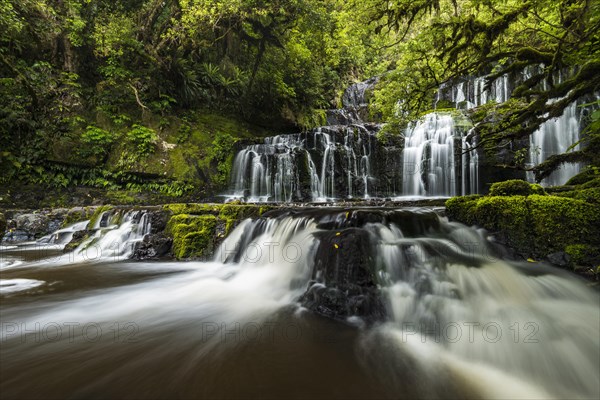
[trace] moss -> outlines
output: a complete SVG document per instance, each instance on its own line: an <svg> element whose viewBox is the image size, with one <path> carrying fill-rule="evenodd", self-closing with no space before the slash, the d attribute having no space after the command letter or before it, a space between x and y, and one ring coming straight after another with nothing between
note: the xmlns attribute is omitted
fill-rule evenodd
<svg viewBox="0 0 600 400"><path fill-rule="evenodd" d="M113 206L109 205L106 205L99 207L95 210L90 219L90 221L88 225L88 229L90 229L94 227L98 221L98 220L105 211L108 211L114 208Z"/></svg>
<svg viewBox="0 0 600 400"><path fill-rule="evenodd" d="M218 215L220 212L223 205L221 204L213 204L191 203L184 204L182 203L177 203L173 204L168 204L163 206L164 209L170 211L175 215L180 214L209 214Z"/></svg>
<svg viewBox="0 0 600 400"><path fill-rule="evenodd" d="M590 245L600 254L600 205L588 203L582 200L556 196L542 195L531 195L529 196L488 196L482 197L468 196L449 199L446 204L448 218L468 224L477 224L495 233L500 240L527 257L541 258L553 252L564 251L569 245Z"/></svg>
<svg viewBox="0 0 600 400"><path fill-rule="evenodd" d="M547 194L544 188L539 184L530 184L530 188L531 194L540 195L545 195Z"/></svg>
<svg viewBox="0 0 600 400"><path fill-rule="evenodd" d="M532 190L531 186L528 182L517 179L500 182L496 182L491 185L489 195L492 196L511 196L515 195L526 196L532 194Z"/></svg>
<svg viewBox="0 0 600 400"><path fill-rule="evenodd" d="M592 244L600 235L600 206L590 204L585 201L555 196L542 196L532 195L528 199L535 236L535 248L541 254L546 254L557 251L563 251L568 245L581 243Z"/></svg>
<svg viewBox="0 0 600 400"><path fill-rule="evenodd" d="M591 203L600 204L600 188L591 188L556 193L556 196L565 197L581 200Z"/></svg>
<svg viewBox="0 0 600 400"><path fill-rule="evenodd" d="M482 197L479 195L470 195L466 196L454 197L446 201L446 213L450 219L457 220L469 225L472 225L476 223L474 216L475 216L473 208L477 205L477 200Z"/></svg>
<svg viewBox="0 0 600 400"><path fill-rule="evenodd" d="M61 229L77 222L83 221L91 218L93 214L92 209L88 207L83 208L77 208L69 210L66 216L61 225Z"/></svg>
<svg viewBox="0 0 600 400"><path fill-rule="evenodd" d="M259 207L254 205L228 204L223 205L219 214L219 218L225 221L225 235L229 234L234 227L242 220L248 218L259 217L264 212L268 211L269 206L263 206Z"/></svg>
<svg viewBox="0 0 600 400"><path fill-rule="evenodd" d="M589 245L581 244L574 244L566 247L565 252L571 257L571 262L575 265L590 266L594 266L600 264L600 253L597 247Z"/></svg>
<svg viewBox="0 0 600 400"><path fill-rule="evenodd" d="M581 185L580 186L581 189L592 188L600 188L600 178L595 178L586 182Z"/></svg>
<svg viewBox="0 0 600 400"><path fill-rule="evenodd" d="M600 173L597 168L586 168L586 169L569 179L566 184L570 186L584 184L592 180L600 178Z"/></svg>
<svg viewBox="0 0 600 400"><path fill-rule="evenodd" d="M203 215L199 216L186 214L172 216L168 223L166 230L173 238L173 246L172 250L174 255L177 259L187 259L191 258L208 257L213 253L216 236L217 218L213 215Z"/></svg>
<svg viewBox="0 0 600 400"><path fill-rule="evenodd" d="M530 243L534 240L534 233L531 229L531 218L528 211L528 205L525 196L498 196L494 197L484 197L478 200L473 209L475 221L483 226L487 229L497 232L503 242L520 250L527 250L527 247L523 247L523 244Z"/></svg>

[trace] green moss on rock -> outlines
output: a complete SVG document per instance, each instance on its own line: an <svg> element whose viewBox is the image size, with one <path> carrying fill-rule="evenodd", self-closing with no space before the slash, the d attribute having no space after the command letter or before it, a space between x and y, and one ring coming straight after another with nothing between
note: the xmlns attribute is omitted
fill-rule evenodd
<svg viewBox="0 0 600 400"><path fill-rule="evenodd" d="M173 237L173 246L172 251L174 256L178 259L184 259L206 257L211 256L214 249L216 234L217 218L213 215L198 215L181 214L171 217L166 228L167 233Z"/></svg>
<svg viewBox="0 0 600 400"><path fill-rule="evenodd" d="M88 229L89 229L93 228L96 224L98 220L105 211L108 211L114 208L112 205L105 205L97 208L96 209L92 215L90 219L90 221L88 225Z"/></svg>
<svg viewBox="0 0 600 400"><path fill-rule="evenodd" d="M577 185L581 185L593 180L600 178L600 171L596 168L587 168L582 171L568 180L566 184L570 186Z"/></svg>
<svg viewBox="0 0 600 400"><path fill-rule="evenodd" d="M225 235L229 234L234 227L241 221L247 218L253 218L258 217L267 211L273 208L272 206L263 206L236 204L227 204L223 205L219 214L219 218L225 221Z"/></svg>
<svg viewBox="0 0 600 400"><path fill-rule="evenodd" d="M242 219L258 217L276 206L260 206L248 204L202 204L191 203L187 204L166 204L162 208L172 214L167 224L165 233L173 238L173 253L176 258L183 259L206 257L211 256L219 242L232 231L232 230Z"/></svg>
<svg viewBox="0 0 600 400"><path fill-rule="evenodd" d="M92 208L88 207L83 208L74 208L69 210L66 216L61 225L62 228L68 226L77 222L84 221L91 218L94 213Z"/></svg>
<svg viewBox="0 0 600 400"><path fill-rule="evenodd" d="M512 196L516 195L523 196L528 196L533 194L542 195L546 194L545 190L538 184L531 184L525 181L517 179L500 182L496 182L491 185L489 195L492 196Z"/></svg>
<svg viewBox="0 0 600 400"><path fill-rule="evenodd" d="M598 252L598 248L590 245L580 244L573 244L575 245L570 245L565 248L565 252L570 256L572 263L576 265L593 266L600 266L600 252Z"/></svg>
<svg viewBox="0 0 600 400"><path fill-rule="evenodd" d="M223 205L221 204L213 204L191 203L187 204L179 203L174 204L168 204L162 207L166 210L171 211L174 215L181 214L197 214L195 215L209 214L218 215L220 212Z"/></svg>
<svg viewBox="0 0 600 400"><path fill-rule="evenodd" d="M569 191L556 193L556 196L565 197L581 200L591 203L600 204L600 188L593 187L589 188Z"/></svg>
<svg viewBox="0 0 600 400"><path fill-rule="evenodd" d="M552 253L566 250L569 246L580 245L589 246L588 251L600 252L600 205L573 198L543 195L532 195L528 196L488 196L482 197L468 196L449 199L446 204L448 218L468 224L477 224L495 233L501 241L514 248L520 253L528 257L541 258Z"/></svg>

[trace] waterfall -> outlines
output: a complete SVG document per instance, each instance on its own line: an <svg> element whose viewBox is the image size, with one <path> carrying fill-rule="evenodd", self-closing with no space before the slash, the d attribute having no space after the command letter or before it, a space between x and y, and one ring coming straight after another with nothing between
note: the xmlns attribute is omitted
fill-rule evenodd
<svg viewBox="0 0 600 400"><path fill-rule="evenodd" d="M377 77L365 81L356 83L348 87L342 97L343 109L327 110L327 126L318 127L310 131L297 134L290 134L264 138L263 143L250 145L240 150L235 157L231 177L231 192L225 196L229 199L239 199L250 202L280 202L303 201L321 202L334 201L339 199L370 198L379 190L378 195L397 195L377 188L377 171L386 172L386 168L394 168L381 163L377 169L373 155L376 148L381 145L376 136L381 128L379 124L364 122L363 118L368 118L368 96L377 81Z"/></svg>
<svg viewBox="0 0 600 400"><path fill-rule="evenodd" d="M71 241L75 232L86 230L90 221L86 220L72 224L64 228L58 230L37 240L36 243L39 244L44 244L61 245L64 247L67 243ZM101 219L99 217L99 222Z"/></svg>
<svg viewBox="0 0 600 400"><path fill-rule="evenodd" d="M0 283L2 323L0 327L1 387L3 395L13 398L31 398L42 393L55 397L167 398L175 389L181 398L285 397L291 390L305 398L317 393L329 398L598 398L600 366L598 295L584 284L545 265L504 261L501 251L480 231L446 220L431 209L324 208L280 209L240 223L222 243L212 261L183 263L114 263L111 255L98 261L81 257L67 264L52 259L44 265L29 262L2 274L12 278ZM103 223L96 243L103 248L115 238L133 242L150 228L145 212L120 213L115 225ZM58 371L70 371L69 380L48 379Z"/></svg>
<svg viewBox="0 0 600 400"><path fill-rule="evenodd" d="M580 128L581 126L580 116L577 110L577 103L573 102L566 108L561 116L545 122L530 136L530 147L529 156L531 165L537 165L546 160L549 156L566 152L571 146L579 141ZM565 184L567 180L575 175L580 171L581 167L580 163L565 163L540 182L544 186L555 186ZM528 173L527 177L530 182L534 182L534 177L532 173ZM579 145L577 144L572 150L579 150Z"/></svg>
<svg viewBox="0 0 600 400"><path fill-rule="evenodd" d="M22 262L3 262L3 256L17 255L21 253L34 252L40 253L36 260L41 259L49 254L59 253L52 261L57 265L62 265L75 262L89 261L122 260L130 258L134 251L135 247L151 231L151 224L147 213L142 210L132 210L125 212L121 210L109 210L101 213L93 226L89 228L89 221L81 221L56 231L34 242L27 242L20 245L3 248L0 253L0 270L21 266ZM72 240L75 232L86 231L87 237L78 247L66 254L62 254L63 249Z"/></svg>
<svg viewBox="0 0 600 400"><path fill-rule="evenodd" d="M295 166L296 149L304 148L299 135L277 135L279 136L265 138L265 143L248 146L237 154L234 160L232 176L233 190L232 198L245 198L249 201L254 202L274 201L281 202L291 202L297 183L297 177L294 170Z"/></svg>
<svg viewBox="0 0 600 400"><path fill-rule="evenodd" d="M403 194L410 196L454 196L458 194L466 194L477 193L479 184L478 173L478 154L470 142L474 135L464 134L462 130L457 128L454 117L450 114L444 113L431 113L424 116L422 120L409 126L405 132L405 147L403 153ZM458 171L461 171L462 179L458 187L457 180ZM456 154L457 149L461 153L459 158ZM454 148L458 143L459 149Z"/></svg>

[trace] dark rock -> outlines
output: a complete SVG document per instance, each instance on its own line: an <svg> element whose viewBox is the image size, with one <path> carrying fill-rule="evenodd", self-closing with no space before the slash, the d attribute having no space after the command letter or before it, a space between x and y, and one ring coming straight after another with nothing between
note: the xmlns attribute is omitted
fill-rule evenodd
<svg viewBox="0 0 600 400"><path fill-rule="evenodd" d="M0 242L2 239L7 226L6 219L3 213L0 213Z"/></svg>
<svg viewBox="0 0 600 400"><path fill-rule="evenodd" d="M166 228L168 221L170 217L169 212L161 210L155 211L149 211L148 213L149 217L149 221L151 225L151 234L157 234L164 231Z"/></svg>
<svg viewBox="0 0 600 400"><path fill-rule="evenodd" d="M300 300L305 307L321 315L338 320L347 321L348 317L356 316L368 323L379 321L385 318L385 309L375 282L375 274L372 268L373 263L370 249L368 233L364 230L355 228L348 228L338 232L334 231L324 232L319 236L320 244L315 256L315 263L312 283Z"/></svg>
<svg viewBox="0 0 600 400"><path fill-rule="evenodd" d="M28 236L37 238L45 235L51 232L50 227L50 222L49 218L45 215L41 214L22 214L16 217L16 229L26 232Z"/></svg>
<svg viewBox="0 0 600 400"><path fill-rule="evenodd" d="M143 241L136 243L132 257L138 260L144 260L157 259L167 254L171 249L173 241L172 239L161 234L149 234L144 237Z"/></svg>
<svg viewBox="0 0 600 400"><path fill-rule="evenodd" d="M63 252L70 252L74 250L86 240L89 236L91 232L86 230L83 230L79 231L75 231L73 234L71 241L64 246Z"/></svg>
<svg viewBox="0 0 600 400"><path fill-rule="evenodd" d="M570 265L570 256L566 253L562 251L558 252L552 253L546 256L547 261L557 266L562 267L566 267Z"/></svg>
<svg viewBox="0 0 600 400"><path fill-rule="evenodd" d="M22 230L10 229L4 234L3 240L5 242L21 242L30 240L35 239L27 232Z"/></svg>

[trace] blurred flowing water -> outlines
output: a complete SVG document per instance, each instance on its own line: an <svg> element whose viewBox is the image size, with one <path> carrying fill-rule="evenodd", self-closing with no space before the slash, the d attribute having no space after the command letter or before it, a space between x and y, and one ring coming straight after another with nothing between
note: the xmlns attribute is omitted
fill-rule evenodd
<svg viewBox="0 0 600 400"><path fill-rule="evenodd" d="M125 216L119 224L104 230L72 253L62 254L60 243L22 245L0 249L0 392L3 398L452 398L598 398L600 369L600 312L597 294L579 280L544 265L502 261L498 248L479 231L446 220L430 210L348 210L325 208L276 213L240 223L219 248L213 260L201 262L134 262L129 260L131 245L142 238L148 228L143 214ZM317 264L325 252L357 251L370 270L386 314L372 323L361 315L325 319L318 307L310 312L301 300L307 291L335 292L343 282L358 279L351 259L323 272ZM353 235L359 235L365 243L359 250L343 248Z"/></svg>

